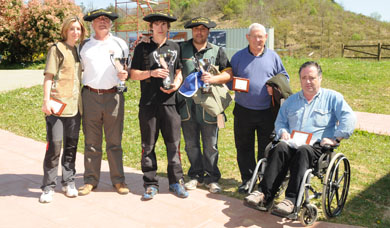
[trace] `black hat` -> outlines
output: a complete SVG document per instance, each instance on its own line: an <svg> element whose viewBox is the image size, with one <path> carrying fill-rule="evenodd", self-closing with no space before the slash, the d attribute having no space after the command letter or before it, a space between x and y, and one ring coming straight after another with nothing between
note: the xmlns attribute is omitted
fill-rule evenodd
<svg viewBox="0 0 390 228"><path fill-rule="evenodd" d="M196 17L187 22L184 26L184 28L192 28L201 25L203 25L208 28L212 28L216 27L216 23L207 18L203 17Z"/></svg>
<svg viewBox="0 0 390 228"><path fill-rule="evenodd" d="M112 21L113 21L119 17L115 12L108 11L103 9L98 9L90 12L82 18L86 21L91 21L101 16L105 16L107 17Z"/></svg>
<svg viewBox="0 0 390 228"><path fill-rule="evenodd" d="M144 21L151 22L160 20L164 21L173 22L177 20L177 18L171 14L167 13L156 12L146 15L143 19Z"/></svg>

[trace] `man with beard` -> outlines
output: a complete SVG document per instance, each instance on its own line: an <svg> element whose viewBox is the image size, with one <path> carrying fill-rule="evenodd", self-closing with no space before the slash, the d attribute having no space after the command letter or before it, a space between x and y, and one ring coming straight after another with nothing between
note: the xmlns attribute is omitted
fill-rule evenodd
<svg viewBox="0 0 390 228"><path fill-rule="evenodd" d="M180 108L180 113L182 122L181 124L185 142L185 149L191 165L188 174L191 180L184 185L189 190L196 189L198 185L205 184L211 193L217 193L221 191L220 185L218 184L221 174L217 165L219 152L217 146L219 129L217 123L217 117L211 115L203 108L201 104L194 102L193 97L188 97L178 94L178 99L182 104ZM223 49L207 41L210 32L210 28L214 28L216 23L204 17L196 17L187 22L184 27L192 29L192 39L182 43L181 44L183 71L184 78L196 71L196 67L194 63L194 58L198 61L215 59L214 64L221 73L217 75L213 75L202 68L202 75L201 79L204 84L212 86L215 84L223 84L231 80L232 76L232 71L230 63ZM202 153L200 139L202 140L203 154ZM221 115L224 119L224 114Z"/></svg>

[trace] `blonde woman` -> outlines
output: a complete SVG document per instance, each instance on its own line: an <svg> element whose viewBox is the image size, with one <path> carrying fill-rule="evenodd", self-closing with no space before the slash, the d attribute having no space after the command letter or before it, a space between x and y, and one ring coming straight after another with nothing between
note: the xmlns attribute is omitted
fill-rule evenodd
<svg viewBox="0 0 390 228"><path fill-rule="evenodd" d="M81 67L79 57L78 57L76 44L84 39L86 31L82 21L77 17L72 17L65 20L62 27L61 34L62 40L51 46L47 55L46 66L44 72L44 80L43 85L44 95L42 109L46 116L47 143L45 156L43 166L44 171L43 182L41 188L43 192L39 200L42 203L49 203L53 200L54 190L57 183L58 165L62 146L63 150L61 161L62 171L62 189L67 197L75 197L79 195L74 182L76 172L75 167L75 163L80 126L80 122L81 116L79 107L81 107L80 91L81 85Z"/></svg>

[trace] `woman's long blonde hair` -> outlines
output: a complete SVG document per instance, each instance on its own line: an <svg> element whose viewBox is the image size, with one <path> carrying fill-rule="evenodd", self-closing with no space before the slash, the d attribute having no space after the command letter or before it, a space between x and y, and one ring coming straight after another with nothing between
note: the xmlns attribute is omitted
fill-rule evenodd
<svg viewBox="0 0 390 228"><path fill-rule="evenodd" d="M61 31L61 35L62 41L66 41L68 37L67 36L67 32L70 27L71 27L72 23L76 22L80 22L79 23L81 27L81 33L79 42L81 42L85 39L86 35L86 30L84 24L84 23L80 18L76 16L72 16L72 17L66 19L63 23Z"/></svg>

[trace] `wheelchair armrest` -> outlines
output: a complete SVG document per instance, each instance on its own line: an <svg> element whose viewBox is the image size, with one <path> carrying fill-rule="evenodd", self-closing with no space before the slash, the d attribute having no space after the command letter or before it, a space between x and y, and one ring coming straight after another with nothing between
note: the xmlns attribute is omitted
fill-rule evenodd
<svg viewBox="0 0 390 228"><path fill-rule="evenodd" d="M333 145L326 144L323 146L321 146L321 151L324 153L330 153L334 151L334 149L338 148L340 145L338 142L337 144Z"/></svg>

